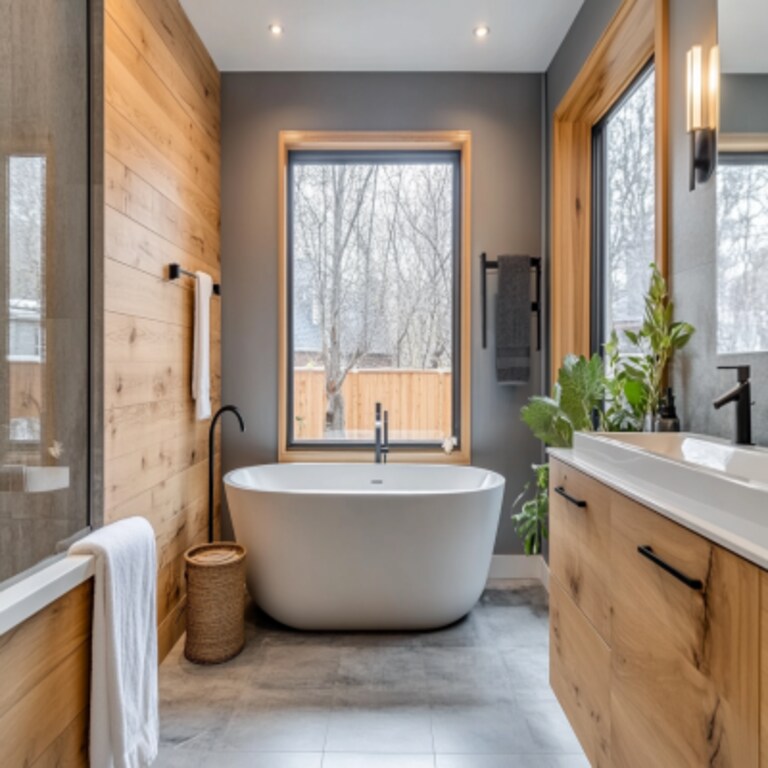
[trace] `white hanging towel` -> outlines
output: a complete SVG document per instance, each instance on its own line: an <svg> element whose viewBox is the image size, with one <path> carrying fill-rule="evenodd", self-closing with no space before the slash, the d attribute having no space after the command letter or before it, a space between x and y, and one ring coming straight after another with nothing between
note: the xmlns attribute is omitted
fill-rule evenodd
<svg viewBox="0 0 768 768"><path fill-rule="evenodd" d="M194 334L193 365L192 382L192 396L196 403L196 419L201 421L211 418L210 385L210 302L212 294L213 282L212 277L204 272L196 271Z"/></svg>
<svg viewBox="0 0 768 768"><path fill-rule="evenodd" d="M95 580L92 643L92 667L90 717L90 765L96 768L148 768L157 757L159 742L157 626L156 621L156 551L153 528L143 517L132 517L101 528L70 546L69 553L79 555L87 554L95 557Z"/></svg>

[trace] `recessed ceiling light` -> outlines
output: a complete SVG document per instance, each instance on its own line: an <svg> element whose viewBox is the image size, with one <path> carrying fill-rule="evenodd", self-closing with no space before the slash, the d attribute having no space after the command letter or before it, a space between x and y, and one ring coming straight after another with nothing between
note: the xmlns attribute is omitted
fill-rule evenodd
<svg viewBox="0 0 768 768"><path fill-rule="evenodd" d="M490 27L486 25L478 25L473 31L476 38L482 39L487 37L490 33Z"/></svg>
<svg viewBox="0 0 768 768"><path fill-rule="evenodd" d="M282 25L278 23L273 23L268 26L269 31L273 36L278 37L282 35L284 30Z"/></svg>

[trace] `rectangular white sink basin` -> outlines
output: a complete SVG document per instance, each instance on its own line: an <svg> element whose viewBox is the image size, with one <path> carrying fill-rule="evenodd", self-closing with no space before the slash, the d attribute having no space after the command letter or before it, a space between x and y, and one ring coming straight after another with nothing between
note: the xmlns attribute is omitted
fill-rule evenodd
<svg viewBox="0 0 768 768"><path fill-rule="evenodd" d="M690 433L599 433L595 435L581 434L576 436L577 441L591 440L594 436L602 442L623 444L634 447L640 450L699 467L725 473L733 477L754 482L768 484L768 451L762 449L735 445L727 441Z"/></svg>
<svg viewBox="0 0 768 768"><path fill-rule="evenodd" d="M626 495L768 569L768 451L758 448L735 446L727 441L688 433L576 433L572 450L552 450L553 456L583 471Z"/></svg>

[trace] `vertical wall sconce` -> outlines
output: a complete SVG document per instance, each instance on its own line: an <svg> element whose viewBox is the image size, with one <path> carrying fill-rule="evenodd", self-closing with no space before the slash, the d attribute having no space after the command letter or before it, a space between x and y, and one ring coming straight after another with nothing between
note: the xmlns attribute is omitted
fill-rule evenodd
<svg viewBox="0 0 768 768"><path fill-rule="evenodd" d="M695 46L687 52L687 129L690 136L691 153L690 176L690 190L694 190L697 183L705 183L712 175L716 166L717 150L717 134L719 119L719 102L720 80L719 49L716 45L710 51L706 71L701 46Z"/></svg>

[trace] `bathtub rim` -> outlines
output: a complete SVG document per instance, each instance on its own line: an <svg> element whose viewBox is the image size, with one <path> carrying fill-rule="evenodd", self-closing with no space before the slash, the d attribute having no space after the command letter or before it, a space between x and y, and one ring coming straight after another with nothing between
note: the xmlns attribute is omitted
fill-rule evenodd
<svg viewBox="0 0 768 768"><path fill-rule="evenodd" d="M317 496L337 496L367 498L373 496L398 498L409 497L457 496L475 494L505 486L507 480L500 473L478 466L456 466L441 464L399 463L391 466L396 467L416 467L420 469L438 468L442 471L467 471L484 472L493 481L474 488L448 489L443 488L384 490L378 487L367 490L356 489L348 490L341 488L317 488L299 489L287 487L272 489L262 488L233 481L232 476L242 470L281 467L301 468L308 467L328 469L329 464L321 462L294 462L286 463L273 462L269 463L238 467L227 472L222 479L224 486L239 490L276 495ZM366 466L373 467L378 465L346 462L336 462L331 465L335 468L354 468L359 469Z"/></svg>

